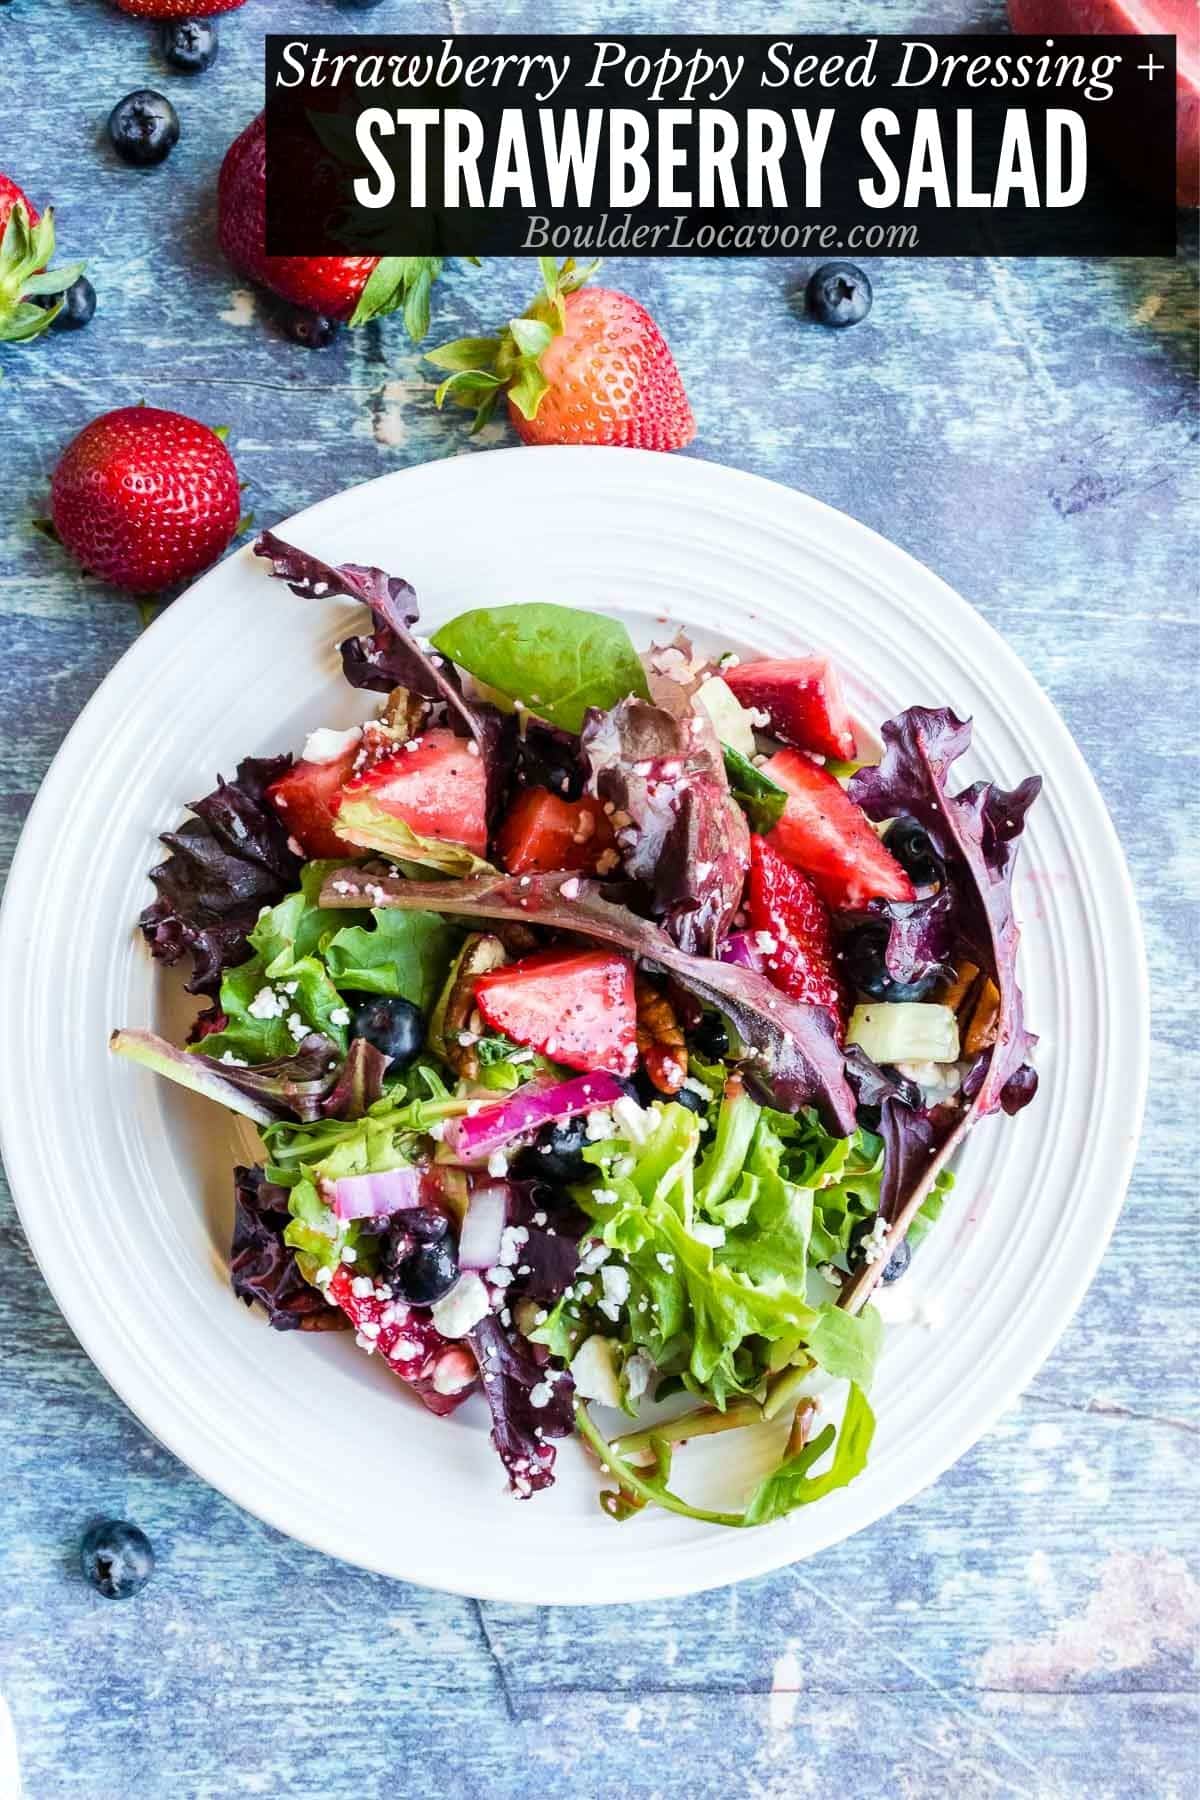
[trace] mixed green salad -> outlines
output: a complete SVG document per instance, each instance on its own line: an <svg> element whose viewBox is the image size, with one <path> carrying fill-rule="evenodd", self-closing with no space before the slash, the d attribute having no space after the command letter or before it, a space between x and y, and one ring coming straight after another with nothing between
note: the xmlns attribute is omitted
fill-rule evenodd
<svg viewBox="0 0 1200 1800"><path fill-rule="evenodd" d="M347 1330L437 1415L482 1392L511 1491L522 1498L553 1483L556 1440L574 1434L609 1475L600 1503L618 1520L653 1504L724 1526L761 1525L850 1482L865 1466L875 1425L868 1396L884 1332L872 1289L902 1278L952 1185L946 1162L979 1117L1019 1111L1036 1089L1015 966L1011 866L1037 777L1006 793L985 782L953 794L947 783L971 731L948 710L915 707L882 726L882 755L867 762L836 673L823 657L748 660L700 655L684 636L639 655L620 620L542 603L473 610L421 640L412 588L377 568L327 565L267 534L256 549L299 595L360 600L371 623L340 647L348 682L381 697L378 715L348 729L315 728L298 757L247 758L171 832L140 927L157 959L190 962L189 990L205 1000L184 1047L135 1028L114 1032L113 1049L253 1120L262 1160L236 1170L231 1284L278 1329ZM712 1512L678 1493L671 1458L681 1442L776 1420L780 1460L735 1511Z"/></svg>

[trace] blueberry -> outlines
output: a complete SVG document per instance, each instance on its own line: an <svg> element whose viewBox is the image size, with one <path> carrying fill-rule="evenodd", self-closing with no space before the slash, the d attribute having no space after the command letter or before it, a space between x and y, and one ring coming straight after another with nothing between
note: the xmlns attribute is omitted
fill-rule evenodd
<svg viewBox="0 0 1200 1800"><path fill-rule="evenodd" d="M420 1009L403 998L386 996L372 996L356 1008L351 1025L351 1036L364 1039L392 1061L394 1067L405 1067L418 1055L424 1040L424 1020Z"/></svg>
<svg viewBox="0 0 1200 1800"><path fill-rule="evenodd" d="M873 297L871 283L866 274L854 265L846 262L835 262L820 266L809 279L806 292L809 310L820 323L837 328L851 326L863 320L870 311Z"/></svg>
<svg viewBox="0 0 1200 1800"><path fill-rule="evenodd" d="M907 1271L913 1254L906 1238L897 1245L882 1274L882 1281L889 1284L899 1279Z"/></svg>
<svg viewBox="0 0 1200 1800"><path fill-rule="evenodd" d="M332 318L297 307L290 307L280 309L279 320L284 334L295 342L309 349L322 349L329 346L339 333L339 322Z"/></svg>
<svg viewBox="0 0 1200 1800"><path fill-rule="evenodd" d="M336 0L339 10L371 10L381 4L383 0Z"/></svg>
<svg viewBox="0 0 1200 1800"><path fill-rule="evenodd" d="M730 1040L726 1025L720 1014L707 1011L690 1034L690 1042L700 1056L709 1061L719 1060L729 1054Z"/></svg>
<svg viewBox="0 0 1200 1800"><path fill-rule="evenodd" d="M853 928L842 941L840 956L842 970L854 989L869 999L887 1002L912 1002L922 1000L936 984L939 975L936 969L917 980L907 983L894 980L888 972L885 961L890 928L884 920L873 920Z"/></svg>
<svg viewBox="0 0 1200 1800"><path fill-rule="evenodd" d="M219 47L218 25L210 19L185 19L164 20L160 27L160 47L163 58L172 68L187 74L201 73L211 67L217 58Z"/></svg>
<svg viewBox="0 0 1200 1800"><path fill-rule="evenodd" d="M444 1216L429 1209L417 1209L400 1214L390 1227L384 1251L384 1271L401 1301L415 1305L432 1305L451 1289L459 1275L457 1243L449 1222Z"/></svg>
<svg viewBox="0 0 1200 1800"><path fill-rule="evenodd" d="M887 830L885 841L888 849L919 888L945 881L945 864L935 849L928 832L914 818L902 817L893 821Z"/></svg>
<svg viewBox="0 0 1200 1800"><path fill-rule="evenodd" d="M89 1527L82 1540L80 1557L83 1576L107 1599L122 1599L131 1597L143 1588L152 1575L155 1561L152 1546L143 1532L128 1522L102 1518Z"/></svg>
<svg viewBox="0 0 1200 1800"><path fill-rule="evenodd" d="M696 1113L703 1113L707 1111L708 1100L706 1095L702 1095L692 1088L687 1086L683 1086L669 1098L676 1103Z"/></svg>
<svg viewBox="0 0 1200 1800"><path fill-rule="evenodd" d="M521 1152L514 1170L520 1179L539 1179L560 1185L584 1180L587 1170L582 1153L588 1141L585 1118L578 1115L570 1119L557 1121L543 1128L532 1145Z"/></svg>
<svg viewBox="0 0 1200 1800"><path fill-rule="evenodd" d="M138 166L151 166L163 162L178 141L180 132L178 115L168 99L154 90L140 89L127 94L113 109L108 120L108 132L114 149L123 160Z"/></svg>
<svg viewBox="0 0 1200 1800"><path fill-rule="evenodd" d="M96 295L93 286L85 276L81 276L59 296L48 296L36 302L47 309L57 304L60 297L63 304L52 323L54 329L65 330L81 329L89 323L96 309Z"/></svg>

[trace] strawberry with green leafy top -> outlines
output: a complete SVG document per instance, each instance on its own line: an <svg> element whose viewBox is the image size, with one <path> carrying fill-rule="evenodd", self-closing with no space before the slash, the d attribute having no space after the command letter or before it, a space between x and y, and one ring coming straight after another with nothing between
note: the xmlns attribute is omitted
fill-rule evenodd
<svg viewBox="0 0 1200 1800"><path fill-rule="evenodd" d="M590 444L675 450L693 439L697 428L674 358L654 319L640 303L621 292L584 286L599 264L580 270L570 258L559 269L553 258L539 258L545 288L522 317L511 320L500 337L459 339L430 353L427 360L449 373L436 392L439 407L448 395L458 404L476 408L475 431L489 420L501 395L506 395L510 419L522 441L537 444Z"/></svg>
<svg viewBox="0 0 1200 1800"><path fill-rule="evenodd" d="M55 269L47 268L55 246L53 208L40 216L16 183L0 172L0 343L27 341L47 329L62 309L64 293L81 275L85 266L81 261ZM40 305L35 302L52 298L52 305Z"/></svg>
<svg viewBox="0 0 1200 1800"><path fill-rule="evenodd" d="M402 308L409 336L416 342L428 331L431 288L442 267L441 257L297 256L269 255L266 250L266 132L264 115L260 113L232 144L221 166L218 187L218 225L221 248L234 269L304 311L356 327Z"/></svg>

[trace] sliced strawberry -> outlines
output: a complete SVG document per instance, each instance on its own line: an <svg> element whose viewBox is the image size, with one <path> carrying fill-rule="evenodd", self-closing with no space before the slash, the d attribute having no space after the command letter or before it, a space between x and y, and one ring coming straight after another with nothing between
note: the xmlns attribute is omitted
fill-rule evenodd
<svg viewBox="0 0 1200 1800"><path fill-rule="evenodd" d="M723 671L724 680L744 707L767 713L770 730L785 743L820 755L843 760L856 757L855 736L837 672L826 658L812 656L783 660L758 660L738 665Z"/></svg>
<svg viewBox="0 0 1200 1800"><path fill-rule="evenodd" d="M841 1031L843 1020L843 997L836 972L835 952L829 913L808 876L785 860L762 836L752 835L750 872L746 902L755 947L762 955L765 974L785 993L799 1001L829 1009Z"/></svg>
<svg viewBox="0 0 1200 1800"><path fill-rule="evenodd" d="M870 822L832 775L797 750L778 751L765 766L765 773L789 794L786 810L767 840L784 858L808 874L826 905L833 911L863 911L872 897L911 902L916 894L909 876L881 842Z"/></svg>
<svg viewBox="0 0 1200 1800"><path fill-rule="evenodd" d="M388 817L401 820L417 835L463 845L482 856L487 848L486 803L486 773L474 742L440 727L427 732L346 782L338 807L358 809L363 800Z"/></svg>
<svg viewBox="0 0 1200 1800"><path fill-rule="evenodd" d="M559 1063L584 1071L608 1070L621 1075L631 1075L637 1062L635 989L632 965L627 958L609 951L570 952L555 949L533 955L480 976L475 985L476 1004L488 1024L520 1045L534 1048Z"/></svg>
<svg viewBox="0 0 1200 1800"><path fill-rule="evenodd" d="M438 1333L425 1309L411 1308L393 1297L386 1284L357 1274L340 1263L326 1289L327 1297L341 1308L356 1328L356 1342L369 1352L377 1351L392 1370L419 1396L426 1408L441 1417L453 1411L477 1385L478 1368L468 1348Z"/></svg>
<svg viewBox="0 0 1200 1800"><path fill-rule="evenodd" d="M333 821L343 784L351 778L358 749L357 744L350 744L344 752L329 761L311 762L302 759L267 789L267 796L292 837L299 843L308 858L354 857L362 854L356 847L338 836Z"/></svg>
<svg viewBox="0 0 1200 1800"><path fill-rule="evenodd" d="M513 874L576 870L592 873L617 865L613 829L600 801L589 794L571 802L543 787L525 789L515 801L497 833L497 850L503 866Z"/></svg>

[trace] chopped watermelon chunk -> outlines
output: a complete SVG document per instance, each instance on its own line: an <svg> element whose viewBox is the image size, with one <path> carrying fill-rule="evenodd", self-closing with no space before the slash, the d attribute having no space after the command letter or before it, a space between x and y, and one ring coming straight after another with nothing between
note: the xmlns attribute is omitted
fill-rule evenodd
<svg viewBox="0 0 1200 1800"><path fill-rule="evenodd" d="M480 976L475 985L475 1001L487 1024L519 1045L534 1048L554 1061L582 1071L608 1070L623 1076L632 1074L637 1063L634 972L630 959L610 951L552 951L541 952Z"/></svg>
<svg viewBox="0 0 1200 1800"><path fill-rule="evenodd" d="M486 801L486 773L474 741L458 737L445 728L432 729L345 783L338 807L356 807L364 801L381 814L403 821L416 835L462 845L482 856L487 848Z"/></svg>
<svg viewBox="0 0 1200 1800"><path fill-rule="evenodd" d="M882 843L868 819L833 776L802 753L790 749L778 752L765 765L765 773L789 794L785 811L766 841L788 861L808 874L825 904L833 911L862 912L873 897L907 902L916 898L910 877Z"/></svg>
<svg viewBox="0 0 1200 1800"><path fill-rule="evenodd" d="M566 870L605 872L618 861L612 827L600 801L589 795L569 801L543 787L524 789L510 809L497 834L497 852L504 867L512 874L539 873Z"/></svg>
<svg viewBox="0 0 1200 1800"><path fill-rule="evenodd" d="M854 732L837 671L827 659L817 656L799 658L755 661L736 665L724 672L724 679L743 706L767 713L771 732L785 743L833 759L850 760L857 754Z"/></svg>
<svg viewBox="0 0 1200 1800"><path fill-rule="evenodd" d="M352 742L344 752L328 761L310 762L302 759L267 789L267 796L289 833L300 845L307 858L355 857L362 853L336 833L334 818L343 784L352 777L358 744Z"/></svg>

